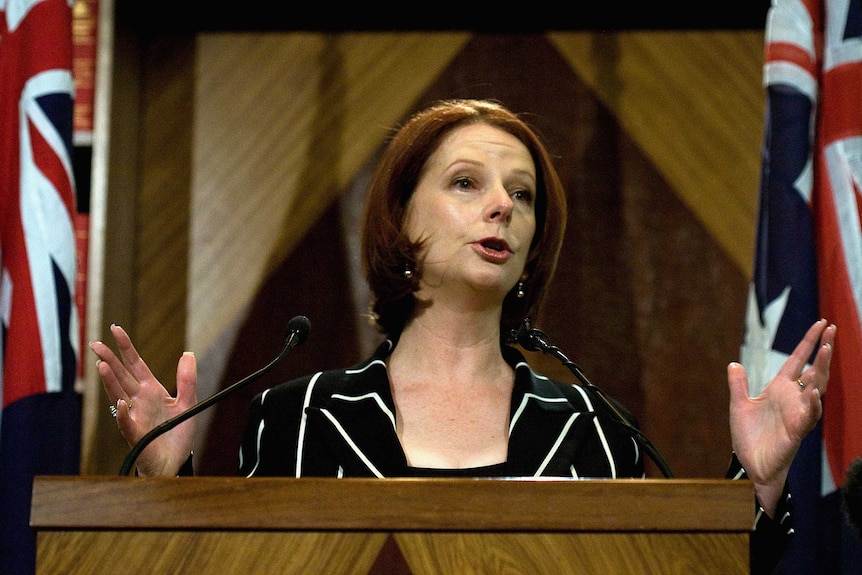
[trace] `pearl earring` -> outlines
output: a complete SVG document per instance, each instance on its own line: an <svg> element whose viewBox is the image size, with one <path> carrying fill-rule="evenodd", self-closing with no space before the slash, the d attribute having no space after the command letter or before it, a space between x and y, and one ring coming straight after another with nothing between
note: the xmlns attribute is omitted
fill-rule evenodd
<svg viewBox="0 0 862 575"><path fill-rule="evenodd" d="M516 297L520 299L525 298L524 281L520 279L517 285Z"/></svg>

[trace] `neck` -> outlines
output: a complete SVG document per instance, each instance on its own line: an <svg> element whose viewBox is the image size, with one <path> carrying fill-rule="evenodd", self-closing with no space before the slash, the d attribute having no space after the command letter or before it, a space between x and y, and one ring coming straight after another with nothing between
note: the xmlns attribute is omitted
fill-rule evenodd
<svg viewBox="0 0 862 575"><path fill-rule="evenodd" d="M507 367L502 356L500 345L499 315L454 313L449 315L425 313L413 318L405 325L389 363L390 371L401 374L412 373L439 373L481 374L485 376Z"/></svg>

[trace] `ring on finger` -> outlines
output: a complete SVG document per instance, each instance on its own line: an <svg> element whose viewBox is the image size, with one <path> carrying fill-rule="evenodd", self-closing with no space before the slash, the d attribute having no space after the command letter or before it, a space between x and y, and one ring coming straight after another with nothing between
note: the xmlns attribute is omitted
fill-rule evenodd
<svg viewBox="0 0 862 575"><path fill-rule="evenodd" d="M109 410L112 418L116 418L117 416L117 409L115 405L109 405Z"/></svg>
<svg viewBox="0 0 862 575"><path fill-rule="evenodd" d="M800 389L804 390L806 387L806 383L801 380L801 378L798 378L796 381L800 388Z"/></svg>

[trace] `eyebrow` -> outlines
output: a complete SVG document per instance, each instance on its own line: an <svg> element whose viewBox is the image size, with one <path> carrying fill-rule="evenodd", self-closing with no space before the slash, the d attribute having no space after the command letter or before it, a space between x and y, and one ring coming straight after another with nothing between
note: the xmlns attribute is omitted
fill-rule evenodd
<svg viewBox="0 0 862 575"><path fill-rule="evenodd" d="M443 168L443 174L455 168L460 164L467 164L472 166L483 167L487 164L483 161L466 158L458 158L451 162ZM535 185L538 180L538 178L535 172L522 168L514 168L512 173L526 177L528 180Z"/></svg>
<svg viewBox="0 0 862 575"><path fill-rule="evenodd" d="M522 175L528 179L534 184L539 180L535 173L528 170L522 169L516 169L513 171L517 174Z"/></svg>

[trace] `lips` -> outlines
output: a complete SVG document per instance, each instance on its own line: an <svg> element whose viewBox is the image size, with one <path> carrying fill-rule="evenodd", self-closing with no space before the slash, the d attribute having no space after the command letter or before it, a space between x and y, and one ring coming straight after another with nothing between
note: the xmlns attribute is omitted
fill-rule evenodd
<svg viewBox="0 0 862 575"><path fill-rule="evenodd" d="M484 257L490 261L501 262L508 260L512 255L511 249L506 241L501 238L492 237L483 239L473 244L476 250Z"/></svg>

